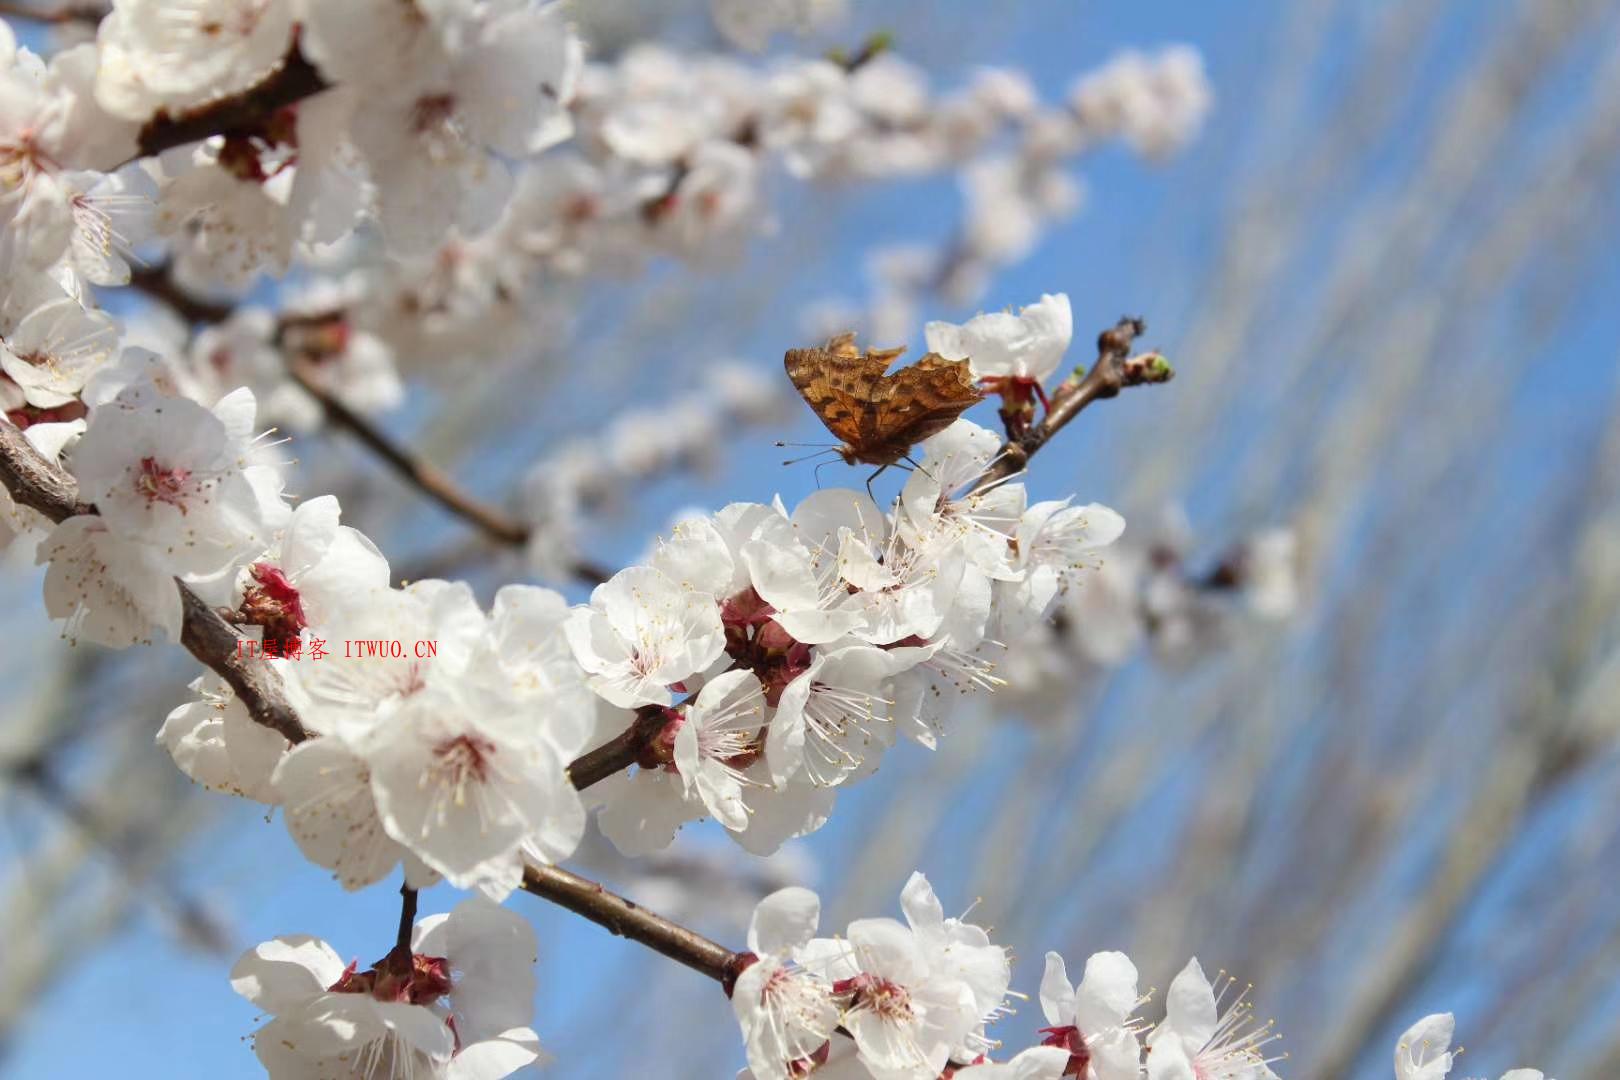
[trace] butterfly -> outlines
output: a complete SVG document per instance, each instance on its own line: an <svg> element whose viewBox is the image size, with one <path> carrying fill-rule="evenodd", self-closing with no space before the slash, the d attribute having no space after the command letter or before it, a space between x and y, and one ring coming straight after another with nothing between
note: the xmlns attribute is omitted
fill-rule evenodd
<svg viewBox="0 0 1620 1080"><path fill-rule="evenodd" d="M835 450L847 464L865 463L880 466L879 471L908 457L910 447L948 428L962 412L986 396L975 383L967 360L948 360L932 352L891 375L884 373L903 349L859 351L852 332L834 338L823 347L788 350L785 356L785 370L799 393L830 432L842 442Z"/></svg>

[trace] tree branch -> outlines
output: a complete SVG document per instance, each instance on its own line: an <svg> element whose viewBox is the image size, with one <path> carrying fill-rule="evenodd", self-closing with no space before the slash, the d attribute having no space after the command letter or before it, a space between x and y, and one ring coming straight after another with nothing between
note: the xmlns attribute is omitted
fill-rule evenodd
<svg viewBox="0 0 1620 1080"><path fill-rule="evenodd" d="M106 6L93 3L66 4L50 9L39 9L20 3L0 2L0 17L57 25L76 23L83 23L93 28L107 13Z"/></svg>
<svg viewBox="0 0 1620 1080"><path fill-rule="evenodd" d="M255 722L275 730L295 746L311 736L283 694L280 675L257 657L241 652L237 630L178 579L184 611L181 642L195 658L221 676L232 688ZM30 507L55 523L74 516L97 514L96 507L78 501L77 483L71 476L41 456L14 425L0 421L0 481L19 505ZM581 790L635 763L662 725L661 717L656 724L643 716L622 735L577 759L569 768L570 780Z"/></svg>
<svg viewBox="0 0 1620 1080"><path fill-rule="evenodd" d="M1130 356L1131 345L1146 331L1146 323L1140 318L1124 317L1112 328L1098 336L1098 361L1088 373L1078 369L1053 393L1051 406L1043 420L1017 439L1008 439L998 456L970 493L979 492L1024 470L1030 458L1075 417L1094 402L1116 396L1126 387L1169 381L1175 372L1157 352Z"/></svg>
<svg viewBox="0 0 1620 1080"><path fill-rule="evenodd" d="M600 884L557 867L529 865L525 868L522 889L561 906L607 929L610 933L636 941L720 983L729 996L738 974L753 958L749 953L737 953L613 893Z"/></svg>
<svg viewBox="0 0 1620 1080"><path fill-rule="evenodd" d="M165 304L190 323L217 323L225 321L236 309L235 303L209 300L198 296L181 287L173 278L171 264L166 261L149 267L133 268L127 287L136 289Z"/></svg>
<svg viewBox="0 0 1620 1080"><path fill-rule="evenodd" d="M639 711L635 722L621 734L599 747L580 756L567 768L570 780L577 790L583 790L633 765L643 764L646 751L668 720L661 709L654 707Z"/></svg>
<svg viewBox="0 0 1620 1080"><path fill-rule="evenodd" d="M395 950L408 956L411 952L412 939L418 906L418 891L407 884L402 884L400 889L401 899L401 910L397 929Z"/></svg>
<svg viewBox="0 0 1620 1080"><path fill-rule="evenodd" d="M321 404L329 420L351 434L392 468L394 472L453 514L472 524L491 538L503 544L518 546L527 543L529 531L525 525L494 508L481 503L466 493L447 475L435 467L421 461L323 387L315 366L305 358L289 358L288 370L294 380Z"/></svg>
<svg viewBox="0 0 1620 1080"><path fill-rule="evenodd" d="M160 112L144 125L138 135L139 157L155 156L166 150L200 141L216 135L254 134L279 110L327 89L329 85L312 64L305 59L295 44L280 67L261 82L237 94L174 114Z"/></svg>
<svg viewBox="0 0 1620 1080"><path fill-rule="evenodd" d="M299 386L320 403L328 419L335 425L347 431L386 463L396 474L454 515L471 524L490 539L505 546L522 547L528 543L532 532L526 524L497 509L479 501L459 487L453 479L434 466L422 461L321 385L317 367L306 359L295 357L288 359L288 371ZM570 564L573 578L588 584L599 584L611 577L611 571L587 559L580 558Z"/></svg>

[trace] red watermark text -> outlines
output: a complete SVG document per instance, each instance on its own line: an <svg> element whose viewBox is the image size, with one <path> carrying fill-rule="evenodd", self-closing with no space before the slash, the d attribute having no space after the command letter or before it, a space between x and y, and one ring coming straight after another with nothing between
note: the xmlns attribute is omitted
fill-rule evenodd
<svg viewBox="0 0 1620 1080"><path fill-rule="evenodd" d="M438 645L437 640L417 640L409 642L396 639L346 639L333 643L317 638L306 640L299 638L257 640L240 637L237 641L237 656L258 659L320 660L339 655L347 659L432 659L437 657Z"/></svg>

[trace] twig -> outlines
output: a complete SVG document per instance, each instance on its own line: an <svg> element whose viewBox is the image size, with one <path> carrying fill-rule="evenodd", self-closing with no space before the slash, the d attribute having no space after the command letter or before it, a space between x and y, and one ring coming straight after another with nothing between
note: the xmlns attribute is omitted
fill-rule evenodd
<svg viewBox="0 0 1620 1080"><path fill-rule="evenodd" d="M636 941L720 983L729 995L737 976L753 958L749 953L736 953L682 926L642 908L633 902L610 891L600 884L557 867L529 865L525 869L522 886L525 891L552 902L605 928L612 934Z"/></svg>
<svg viewBox="0 0 1620 1080"><path fill-rule="evenodd" d="M260 83L234 95L175 114L160 112L143 126L138 136L139 157L155 156L166 150L200 141L216 135L255 134L279 110L327 89L329 84L293 45L280 67Z"/></svg>
<svg viewBox="0 0 1620 1080"><path fill-rule="evenodd" d="M502 512L479 502L466 493L447 475L435 467L419 460L322 386L315 366L304 358L290 358L288 372L300 386L320 403L329 419L338 426L346 430L385 462L398 474L453 514L469 522L493 539L514 546L525 544L529 537L529 528Z"/></svg>
<svg viewBox="0 0 1620 1080"><path fill-rule="evenodd" d="M407 884L402 884L400 891L402 900L395 947L396 951L406 955L410 954L412 947L412 937L418 906L418 891Z"/></svg>
<svg viewBox="0 0 1620 1080"><path fill-rule="evenodd" d="M971 492L981 491L1022 471L1031 457L1081 412L1096 401L1117 396L1125 387L1169 381L1175 373L1161 355L1152 353L1130 356L1131 345L1147 328L1141 318L1124 317L1112 328L1099 335L1097 364L1088 372L1078 370L1053 393L1051 406L1043 420L1017 439L1008 439L997 458Z"/></svg>
<svg viewBox="0 0 1620 1080"><path fill-rule="evenodd" d="M152 266L133 269L127 286L138 290L165 304L190 323L217 323L225 321L236 308L235 304L223 301L213 301L200 297L181 287L173 278L171 264L166 261Z"/></svg>
<svg viewBox="0 0 1620 1080"><path fill-rule="evenodd" d="M58 25L74 23L84 23L93 27L108 13L105 6L91 3L67 4L51 9L37 9L22 3L0 2L0 16L10 19L18 19L41 23Z"/></svg>
<svg viewBox="0 0 1620 1080"><path fill-rule="evenodd" d="M317 367L306 359L294 357L288 360L288 372L300 386L320 403L328 419L351 434L392 468L395 473L456 516L470 523L491 539L506 546L521 547L528 543L532 532L527 525L497 509L477 500L460 488L452 478L434 466L422 461L321 385ZM590 584L599 584L612 576L611 571L587 559L581 558L570 563L570 574L577 580Z"/></svg>

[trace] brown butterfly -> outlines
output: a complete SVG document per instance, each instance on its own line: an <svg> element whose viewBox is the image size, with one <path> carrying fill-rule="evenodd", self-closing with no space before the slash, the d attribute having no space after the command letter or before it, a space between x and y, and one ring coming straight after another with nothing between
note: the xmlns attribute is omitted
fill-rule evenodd
<svg viewBox="0 0 1620 1080"><path fill-rule="evenodd" d="M789 350L785 356L785 369L796 389L832 434L843 442L835 449L847 464L865 463L880 466L879 471L906 458L911 447L949 427L962 412L986 396L974 383L967 360L951 361L931 352L913 365L889 375L884 372L903 349L859 351L852 333L845 333L819 348Z"/></svg>

